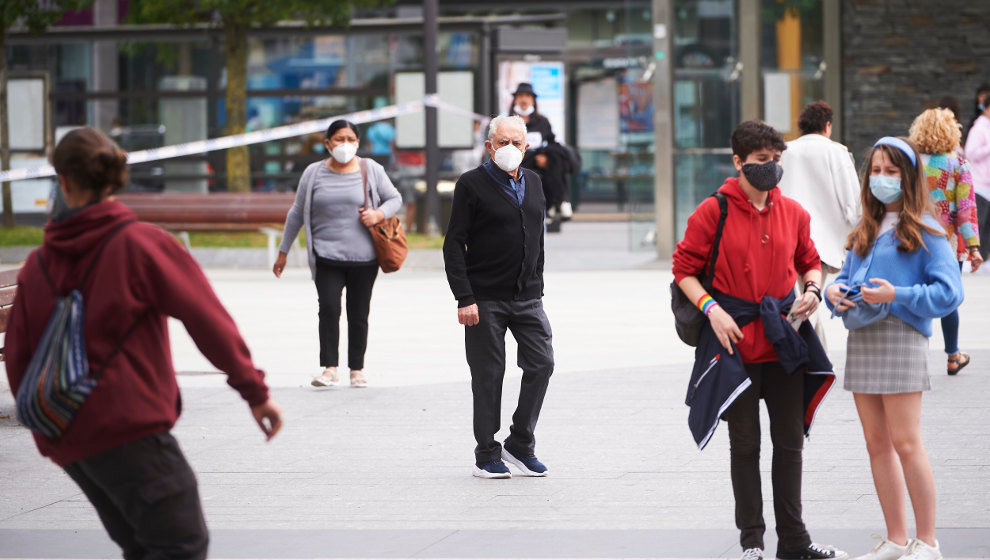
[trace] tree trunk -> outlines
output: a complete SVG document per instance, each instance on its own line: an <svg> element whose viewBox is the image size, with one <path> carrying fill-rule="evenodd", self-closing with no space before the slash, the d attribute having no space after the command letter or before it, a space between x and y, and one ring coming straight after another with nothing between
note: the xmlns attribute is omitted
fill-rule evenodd
<svg viewBox="0 0 990 560"><path fill-rule="evenodd" d="M8 117L7 72L6 29L0 25L0 172L10 169L10 146ZM2 191L3 213L2 219L3 227L8 228L14 227L15 223L12 200L11 182L2 182Z"/></svg>
<svg viewBox="0 0 990 560"><path fill-rule="evenodd" d="M227 81L225 98L227 129L227 134L237 134L245 132L246 122L246 100L247 28L232 17L223 17L225 42ZM226 155L227 191L232 192L249 192L251 188L249 151L247 145L228 149Z"/></svg>

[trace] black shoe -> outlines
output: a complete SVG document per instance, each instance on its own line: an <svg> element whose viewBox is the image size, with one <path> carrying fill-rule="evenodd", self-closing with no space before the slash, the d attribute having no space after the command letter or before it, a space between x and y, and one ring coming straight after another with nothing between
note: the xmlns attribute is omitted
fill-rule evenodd
<svg viewBox="0 0 990 560"><path fill-rule="evenodd" d="M790 551L777 550L777 560L848 560L849 556L845 551L838 550L831 546L823 546L812 542L810 545L802 549Z"/></svg>

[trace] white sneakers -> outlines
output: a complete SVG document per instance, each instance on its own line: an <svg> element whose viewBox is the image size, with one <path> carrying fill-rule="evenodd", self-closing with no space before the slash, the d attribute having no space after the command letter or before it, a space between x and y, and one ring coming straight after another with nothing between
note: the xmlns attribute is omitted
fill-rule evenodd
<svg viewBox="0 0 990 560"><path fill-rule="evenodd" d="M749 548L744 550L740 560L764 560L764 553L763 549L757 548Z"/></svg>
<svg viewBox="0 0 990 560"><path fill-rule="evenodd" d="M911 541L909 540L907 545L904 546L898 545L879 535L874 534L873 537L881 540L866 554L855 558L855 560L897 560L906 554Z"/></svg>
<svg viewBox="0 0 990 560"><path fill-rule="evenodd" d="M939 542L936 540L934 547L917 539L910 541L907 547L907 553L900 560L942 560L943 558L940 552Z"/></svg>
<svg viewBox="0 0 990 560"><path fill-rule="evenodd" d="M858 557L854 560L942 560L937 539L935 548L917 539L910 539L906 546L898 545L878 535L872 535L881 541L868 553Z"/></svg>

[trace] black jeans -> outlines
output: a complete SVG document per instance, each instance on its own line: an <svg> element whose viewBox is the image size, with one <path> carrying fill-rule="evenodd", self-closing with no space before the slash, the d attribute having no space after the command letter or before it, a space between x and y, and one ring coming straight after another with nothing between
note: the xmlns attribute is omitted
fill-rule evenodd
<svg viewBox="0 0 990 560"><path fill-rule="evenodd" d="M318 258L315 282L319 301L319 313L320 365L324 367L337 367L339 363L339 343L341 304L341 294L346 286L346 306L348 329L348 368L355 370L364 369L364 357L367 345L370 304L373 287L378 274L379 267L377 263L364 265L346 266L332 265Z"/></svg>
<svg viewBox="0 0 990 560"><path fill-rule="evenodd" d="M162 432L112 449L73 463L63 469L77 483L94 507L110 537L121 547L125 560L205 559L207 555L208 535L198 493L197 482L174 437L169 432Z"/></svg>
<svg viewBox="0 0 990 560"><path fill-rule="evenodd" d="M473 424L476 441L475 457L478 464L501 458L501 446L493 437L500 429L502 387L505 371L505 335L508 328L518 344L517 364L523 371L519 399L505 445L520 453L531 454L535 448L534 433L554 365L551 328L540 299L524 301L478 301L480 323L465 328L466 357L471 371L474 415Z"/></svg>
<svg viewBox="0 0 990 560"><path fill-rule="evenodd" d="M752 383L723 414L729 428L731 477L735 501L735 514L736 524L741 533L740 542L743 548L764 548L763 538L766 527L763 515L763 501L761 489L760 460L761 432L759 410L759 399L765 400L770 420L770 432L773 449L771 476L779 551L799 550L812 543L802 519L801 488L802 480L803 420L804 410L803 399L804 377L802 373L787 374L779 362L746 364L746 370Z"/></svg>

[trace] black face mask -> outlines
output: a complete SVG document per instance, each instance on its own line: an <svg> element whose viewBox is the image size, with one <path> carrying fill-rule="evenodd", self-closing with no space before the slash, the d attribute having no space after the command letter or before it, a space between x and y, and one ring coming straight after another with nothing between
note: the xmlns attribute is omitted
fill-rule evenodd
<svg viewBox="0 0 990 560"><path fill-rule="evenodd" d="M750 184L755 188L764 192L772 190L781 180L783 173L783 168L775 161L772 160L762 164L750 163L742 166L742 173Z"/></svg>

